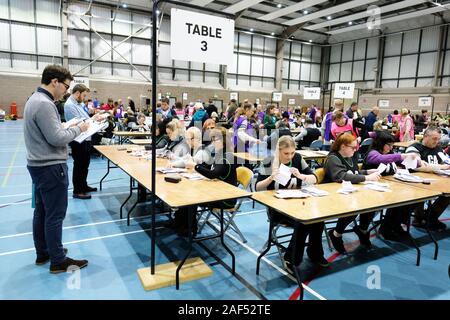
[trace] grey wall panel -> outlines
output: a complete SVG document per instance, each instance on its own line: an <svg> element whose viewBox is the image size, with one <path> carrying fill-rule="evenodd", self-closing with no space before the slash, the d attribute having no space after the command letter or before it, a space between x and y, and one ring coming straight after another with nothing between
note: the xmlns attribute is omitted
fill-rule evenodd
<svg viewBox="0 0 450 320"><path fill-rule="evenodd" d="M68 43L69 57L83 58L90 59L90 41L89 32L69 30L68 33Z"/></svg>
<svg viewBox="0 0 450 320"><path fill-rule="evenodd" d="M189 62L187 61L174 60L174 65L175 67L188 69L189 67Z"/></svg>
<svg viewBox="0 0 450 320"><path fill-rule="evenodd" d="M239 36L239 51L242 52L250 53L251 47L251 35L242 33Z"/></svg>
<svg viewBox="0 0 450 320"><path fill-rule="evenodd" d="M409 53L414 53L419 51L420 30L415 30L417 31L407 32L404 34L403 45L402 53L404 54Z"/></svg>
<svg viewBox="0 0 450 320"><path fill-rule="evenodd" d="M70 59L69 60L69 69L72 74L79 71L80 70L85 66L86 66L87 62L82 60ZM88 67L80 72L79 74L82 75L89 75L90 73L90 68Z"/></svg>
<svg viewBox="0 0 450 320"><path fill-rule="evenodd" d="M397 88L397 81L395 80L391 80L393 81L382 81L381 85L383 89L384 88Z"/></svg>
<svg viewBox="0 0 450 320"><path fill-rule="evenodd" d="M450 50L445 52L445 59L443 71L443 75L450 75Z"/></svg>
<svg viewBox="0 0 450 320"><path fill-rule="evenodd" d="M171 28L170 27L170 21L167 19L163 19L162 23L160 27L159 34L159 40L164 41L170 41L170 32Z"/></svg>
<svg viewBox="0 0 450 320"><path fill-rule="evenodd" d="M377 38L373 39L369 39L367 49L367 57L368 59L372 58L376 58L378 54L379 40L380 39Z"/></svg>
<svg viewBox="0 0 450 320"><path fill-rule="evenodd" d="M311 60L312 46L310 45L304 44L302 50L302 61L311 62Z"/></svg>
<svg viewBox="0 0 450 320"><path fill-rule="evenodd" d="M287 79L289 76L289 61L285 60L283 60L282 79Z"/></svg>
<svg viewBox="0 0 450 320"><path fill-rule="evenodd" d="M339 81L340 64L331 64L329 70L329 82L335 82Z"/></svg>
<svg viewBox="0 0 450 320"><path fill-rule="evenodd" d="M312 49L312 62L320 63L321 61L322 48L317 46L313 46Z"/></svg>
<svg viewBox="0 0 450 320"><path fill-rule="evenodd" d="M44 24L48 24L58 26L60 26L60 0L36 0L36 19L38 23Z"/></svg>
<svg viewBox="0 0 450 320"><path fill-rule="evenodd" d="M271 77L275 78L275 72L276 60L277 59L264 57L264 61L263 68L264 68L263 72L263 76L267 77Z"/></svg>
<svg viewBox="0 0 450 320"><path fill-rule="evenodd" d="M430 28L424 29L422 35L421 52L426 51L428 51L437 50L438 46L439 36L439 28L433 27L434 28Z"/></svg>
<svg viewBox="0 0 450 320"><path fill-rule="evenodd" d="M364 80L363 78L364 72L364 61L357 61L353 63L353 67L352 78L353 81Z"/></svg>
<svg viewBox="0 0 450 320"><path fill-rule="evenodd" d="M352 62L348 62L346 63L342 63L341 70L341 74L340 81L351 81L351 77L352 73L351 70L352 66Z"/></svg>
<svg viewBox="0 0 450 320"><path fill-rule="evenodd" d="M137 66L137 69L147 77L147 79L151 79L151 76L149 67L139 66ZM133 79L144 81L147 81L140 73L135 70L132 70L132 75Z"/></svg>
<svg viewBox="0 0 450 320"><path fill-rule="evenodd" d="M251 60L252 67L251 68L251 74L257 76L262 76L263 74L263 58L261 57L253 56Z"/></svg>
<svg viewBox="0 0 450 320"><path fill-rule="evenodd" d="M383 62L383 68L382 79L396 78L398 77L399 63L399 57L392 57L390 58L385 58Z"/></svg>
<svg viewBox="0 0 450 320"><path fill-rule="evenodd" d="M88 7L88 5L83 3L70 3L68 7L68 11L73 13L69 13L68 18L68 28L74 28L86 30L89 30L89 27L84 24L81 20L81 17L75 14L74 13L83 14L87 11ZM83 20L89 25L90 25L90 18L86 17L82 17Z"/></svg>
<svg viewBox="0 0 450 320"><path fill-rule="evenodd" d="M302 46L300 43L294 43L296 42L292 43L291 59L297 60L301 60Z"/></svg>
<svg viewBox="0 0 450 320"><path fill-rule="evenodd" d="M116 49L123 57L129 61L131 61L131 51L132 49L131 40L129 39L125 42L119 45L119 43L125 39L125 37L122 37L114 36L113 41L113 47L119 46ZM118 53L114 52L113 53L113 61L118 62L126 62Z"/></svg>
<svg viewBox="0 0 450 320"><path fill-rule="evenodd" d="M15 0L17 1L10 1L11 9L11 19L21 21L30 22L34 22L34 7L33 0L19 0L21 1Z"/></svg>
<svg viewBox="0 0 450 320"><path fill-rule="evenodd" d="M210 64L206 63L205 66L205 70L208 71L220 72L220 65L216 64Z"/></svg>
<svg viewBox="0 0 450 320"><path fill-rule="evenodd" d="M400 54L401 44L401 34L397 34L395 35L388 36L386 37L385 46L385 56L398 55Z"/></svg>
<svg viewBox="0 0 450 320"><path fill-rule="evenodd" d="M424 79L419 79L418 78L417 83L416 87L431 87L433 82L433 78L422 78Z"/></svg>
<svg viewBox="0 0 450 320"><path fill-rule="evenodd" d="M0 0L0 18L5 19L9 19L8 1L9 0Z"/></svg>
<svg viewBox="0 0 450 320"><path fill-rule="evenodd" d="M262 78L260 77L252 77L251 82L251 83L250 87L255 89L259 89L263 87L263 85Z"/></svg>
<svg viewBox="0 0 450 320"><path fill-rule="evenodd" d="M419 64L418 76L433 76L434 72L436 53L425 53L427 54L422 54L420 55Z"/></svg>
<svg viewBox="0 0 450 320"><path fill-rule="evenodd" d="M93 5L91 9L93 15L99 17L97 18L92 18L91 20L91 24L94 29L99 32L111 33L111 9L103 7L101 7Z"/></svg>
<svg viewBox="0 0 450 320"><path fill-rule="evenodd" d="M38 71L41 72L42 72L47 65L51 64L55 64L62 65L62 60L61 58L53 57L39 57L38 60Z"/></svg>
<svg viewBox="0 0 450 320"><path fill-rule="evenodd" d="M132 32L134 33L146 25L150 25L151 23L151 19L150 15L146 15L135 13L132 14L132 19L136 24L132 24ZM151 28L149 27L137 35L137 36L150 39L151 37Z"/></svg>
<svg viewBox="0 0 450 320"><path fill-rule="evenodd" d="M238 73L244 75L249 75L250 73L250 56L248 55L242 54L240 55L239 56L239 60Z"/></svg>
<svg viewBox="0 0 450 320"><path fill-rule="evenodd" d="M124 78L131 78L131 66L127 65L118 64L114 64L113 67L113 75L116 76Z"/></svg>
<svg viewBox="0 0 450 320"><path fill-rule="evenodd" d="M375 78L375 70L374 70L377 64L376 61L376 59L370 59L366 61L365 77L364 80L374 80Z"/></svg>
<svg viewBox="0 0 450 320"><path fill-rule="evenodd" d="M158 65L161 66L166 66L171 67L172 65L172 61L170 53L170 45L168 44L160 43L159 46Z"/></svg>
<svg viewBox="0 0 450 320"><path fill-rule="evenodd" d="M415 80L413 79L406 79L404 80L400 80L399 83L398 87L401 88L410 88L415 86Z"/></svg>
<svg viewBox="0 0 450 320"><path fill-rule="evenodd" d="M37 27L37 33L38 53L41 54L57 55L60 56L62 55L61 40L61 30L52 28L42 27Z"/></svg>
<svg viewBox="0 0 450 320"><path fill-rule="evenodd" d="M264 78L263 81L263 86L264 88L273 89L274 87L274 82L273 80Z"/></svg>
<svg viewBox="0 0 450 320"><path fill-rule="evenodd" d="M135 39L133 39L132 48L132 58L134 63L150 65L151 63L151 48L149 42L145 40Z"/></svg>
<svg viewBox="0 0 450 320"><path fill-rule="evenodd" d="M339 62L341 57L341 45L333 45L331 48L330 62Z"/></svg>
<svg viewBox="0 0 450 320"><path fill-rule="evenodd" d="M353 58L353 42L348 42L343 44L342 59L342 61L351 61Z"/></svg>
<svg viewBox="0 0 450 320"><path fill-rule="evenodd" d="M260 36L254 35L253 36L253 53L259 54L263 54L264 50L264 38Z"/></svg>
<svg viewBox="0 0 450 320"><path fill-rule="evenodd" d="M319 82L320 80L320 65L316 64L311 64L311 81Z"/></svg>
<svg viewBox="0 0 450 320"><path fill-rule="evenodd" d="M366 40L360 40L355 42L355 52L354 59L358 60L359 59L364 59L365 57L366 44Z"/></svg>
<svg viewBox="0 0 450 320"><path fill-rule="evenodd" d="M189 76L188 71L184 70L177 70L175 76L175 80L182 81L187 81L189 80Z"/></svg>
<svg viewBox="0 0 450 320"><path fill-rule="evenodd" d="M417 55L409 55L407 56L402 56L401 61L401 63L400 78L411 77L415 77L417 61Z"/></svg>
<svg viewBox="0 0 450 320"><path fill-rule="evenodd" d="M10 50L10 40L9 27L9 23L0 21L0 50Z"/></svg>
<svg viewBox="0 0 450 320"><path fill-rule="evenodd" d="M205 75L205 83L212 84L219 84L219 76L218 74L210 73L206 72Z"/></svg>
<svg viewBox="0 0 450 320"><path fill-rule="evenodd" d="M298 62L291 61L290 68L290 73L289 78L293 80L299 80L300 72L300 63Z"/></svg>
<svg viewBox="0 0 450 320"><path fill-rule="evenodd" d="M227 72L230 73L236 74L237 72L238 58L238 54L234 53L233 56L233 64L228 68Z"/></svg>
<svg viewBox="0 0 450 320"><path fill-rule="evenodd" d="M13 69L22 70L27 71L36 70L36 56L25 55L19 54L13 54Z"/></svg>
<svg viewBox="0 0 450 320"><path fill-rule="evenodd" d="M191 62L191 69L195 70L199 70L202 71L203 69L203 63L195 62Z"/></svg>
<svg viewBox="0 0 450 320"><path fill-rule="evenodd" d="M267 38L266 36L265 41L265 54L271 55L275 56L276 54L276 40L271 38Z"/></svg>
<svg viewBox="0 0 450 320"><path fill-rule="evenodd" d="M203 82L203 73L201 72L192 71L191 74L191 80L192 82L201 83Z"/></svg>
<svg viewBox="0 0 450 320"><path fill-rule="evenodd" d="M95 62L92 66L92 74L110 76L111 74L111 65L110 63L102 62Z"/></svg>
<svg viewBox="0 0 450 320"><path fill-rule="evenodd" d="M5 69L9 69L11 65L10 63L11 63L10 55L11 54L7 53L0 52L0 68Z"/></svg>
<svg viewBox="0 0 450 320"><path fill-rule="evenodd" d="M307 63L302 63L301 66L301 73L300 80L306 81L310 81L310 71L311 65Z"/></svg>
<svg viewBox="0 0 450 320"><path fill-rule="evenodd" d="M101 58L98 60L103 61L111 61L112 57L110 50L110 48L107 43L100 38L95 34L92 34L92 39L91 43L92 49L92 58L94 59L102 55L106 52L109 52ZM102 38L106 40L110 45L111 43L111 36L109 35L102 35Z"/></svg>
<svg viewBox="0 0 450 320"><path fill-rule="evenodd" d="M113 32L114 34L125 35L127 36L131 34L132 26L132 24L123 22L117 22L120 20L126 21L130 21L131 23L131 13L129 12L119 12L121 11L117 12L116 17L117 20L113 22Z"/></svg>
<svg viewBox="0 0 450 320"><path fill-rule="evenodd" d="M32 53L36 53L35 42L35 32L34 27L29 25L23 24L12 24L11 29L12 39L20 39L20 41L12 41L12 50L14 51Z"/></svg>

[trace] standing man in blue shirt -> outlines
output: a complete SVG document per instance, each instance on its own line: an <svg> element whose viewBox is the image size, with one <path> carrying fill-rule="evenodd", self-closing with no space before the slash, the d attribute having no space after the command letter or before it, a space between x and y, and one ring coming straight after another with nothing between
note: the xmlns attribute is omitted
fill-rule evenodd
<svg viewBox="0 0 450 320"><path fill-rule="evenodd" d="M72 183L73 181L73 198L86 200L87 199L91 199L91 195L87 193L97 191L97 188L88 186L87 182L88 170L90 162L91 136L81 143L73 140L70 144L72 152L72 157L74 161ZM86 120L90 118L88 111L85 110L83 102L84 101L89 90L84 84L76 84L72 90L72 94L67 100L64 106L64 113L66 121L69 121L74 118ZM96 121L99 116L99 113L92 118Z"/></svg>
<svg viewBox="0 0 450 320"><path fill-rule="evenodd" d="M66 129L62 124L55 104L67 91L73 78L68 70L58 65L49 65L43 71L41 85L26 102L24 110L24 136L27 152L27 167L35 187L35 207L33 219L33 238L37 256L35 265L42 265L51 260L50 273L56 273L67 272L70 266L82 268L88 265L88 260L74 260L66 256L67 250L62 247L62 225L66 214L68 202L68 193L67 144L80 134L88 129L89 123L81 123Z"/></svg>

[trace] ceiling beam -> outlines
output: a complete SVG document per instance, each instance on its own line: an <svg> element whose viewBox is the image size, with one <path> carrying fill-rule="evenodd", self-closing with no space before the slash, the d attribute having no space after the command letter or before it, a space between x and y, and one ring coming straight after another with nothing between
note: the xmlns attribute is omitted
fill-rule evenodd
<svg viewBox="0 0 450 320"><path fill-rule="evenodd" d="M349 21L353 21L361 19L370 16L370 13L365 10L365 11L354 14L341 17L328 21L321 23L316 24L306 27L307 29L312 30L316 30L327 27L340 24L346 23ZM393 4L380 7L380 12L381 14L385 13L390 12L404 8L417 5L429 1L427 0L404 0L406 1L401 1Z"/></svg>
<svg viewBox="0 0 450 320"><path fill-rule="evenodd" d="M242 0L222 10L225 12L230 13L234 13L239 12L246 9L263 1L265 0Z"/></svg>
<svg viewBox="0 0 450 320"><path fill-rule="evenodd" d="M307 1L302 1L299 3L292 5L262 16L257 19L268 21L280 17L301 10L326 2L328 2L328 0L305 0Z"/></svg>
<svg viewBox="0 0 450 320"><path fill-rule="evenodd" d="M210 3L214 1L215 0L193 0L189 3L191 4L199 6L205 6Z"/></svg>
<svg viewBox="0 0 450 320"><path fill-rule="evenodd" d="M379 0L353 0L340 5L331 7L327 9L318 11L298 18L289 20L283 23L287 25L294 25L306 22L319 18L333 14L363 5L367 5L371 3L377 2Z"/></svg>
<svg viewBox="0 0 450 320"><path fill-rule="evenodd" d="M386 24L399 21L415 18L447 10L449 9L450 4L445 5L422 10L416 11L409 13L382 19L381 22L382 24ZM333 30L328 32L330 35L334 35L347 32L364 29L368 29L365 23L349 27Z"/></svg>

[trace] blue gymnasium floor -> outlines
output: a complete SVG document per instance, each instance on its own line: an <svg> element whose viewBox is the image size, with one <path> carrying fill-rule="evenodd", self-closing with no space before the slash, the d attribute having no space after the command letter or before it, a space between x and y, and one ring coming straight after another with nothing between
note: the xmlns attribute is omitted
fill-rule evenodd
<svg viewBox="0 0 450 320"><path fill-rule="evenodd" d="M194 247L192 255L201 257L214 271L211 277L182 284L180 290L170 287L148 292L144 291L135 270L149 265L150 243L149 233L150 219L145 217L134 218L129 228L119 217L119 205L127 197L129 178L120 169L114 169L107 178L102 192L93 193L93 198L88 201L73 199L69 188L69 206L64 224L63 241L69 252L69 257L89 259L89 266L81 270L80 289L71 289L71 274L51 275L48 270L49 265L34 266L35 257L32 234L31 182L26 166L26 152L22 134L23 121L0 122L0 299L201 299L205 300L236 299L271 299L288 300L295 292L298 286L285 274L275 249L262 263L259 277L255 275L256 257L266 240L268 225L264 206L256 204L254 209L250 201L246 200L236 221L248 240L246 244L241 243L232 231L227 235L226 241L236 255L236 276L232 276L221 260L228 264L231 260L217 240L210 240ZM350 256L342 257L330 252L324 239L325 256L335 260L328 269L320 270L311 265L306 256L302 265L303 273L312 279L308 284L311 290L305 292L305 300L332 299L450 299L450 282L448 271L450 260L450 230L437 234L440 247L438 261L432 259L434 247L424 232L412 228L413 236L418 239L422 253L421 267L415 267L416 252L410 247L399 243L387 242L373 236L374 249L368 252L359 247L353 233L343 235L351 252ZM180 259L186 248L186 241L177 237L170 230L158 228L156 264ZM98 187L99 180L106 173L106 161L99 158L92 158L89 176L89 184ZM372 268L380 268L380 289L369 289L366 284L372 273ZM145 207L139 207L134 213L134 217L145 215ZM448 209L441 218L450 226L450 213ZM158 216L158 221L167 220L162 216ZM73 161L69 158L69 171ZM220 258L220 263L213 256Z"/></svg>

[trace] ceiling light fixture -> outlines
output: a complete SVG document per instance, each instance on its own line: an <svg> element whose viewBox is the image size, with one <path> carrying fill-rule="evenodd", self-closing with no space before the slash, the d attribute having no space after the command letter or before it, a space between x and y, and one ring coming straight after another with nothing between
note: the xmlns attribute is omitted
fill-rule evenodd
<svg viewBox="0 0 450 320"><path fill-rule="evenodd" d="M280 3L278 3L277 6L277 8L282 8L283 5Z"/></svg>

